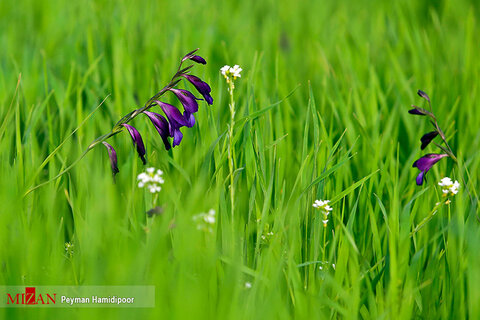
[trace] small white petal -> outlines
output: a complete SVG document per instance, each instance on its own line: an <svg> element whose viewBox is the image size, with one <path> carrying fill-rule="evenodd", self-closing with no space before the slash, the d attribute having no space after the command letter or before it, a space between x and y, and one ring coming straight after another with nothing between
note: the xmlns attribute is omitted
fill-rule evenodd
<svg viewBox="0 0 480 320"><path fill-rule="evenodd" d="M226 76L227 71L230 69L230 66L226 65L220 69L220 70L222 74L222 75Z"/></svg>
<svg viewBox="0 0 480 320"><path fill-rule="evenodd" d="M209 216L205 216L204 221L205 219L205 222L212 224L216 223L215 222L215 217L208 215Z"/></svg>

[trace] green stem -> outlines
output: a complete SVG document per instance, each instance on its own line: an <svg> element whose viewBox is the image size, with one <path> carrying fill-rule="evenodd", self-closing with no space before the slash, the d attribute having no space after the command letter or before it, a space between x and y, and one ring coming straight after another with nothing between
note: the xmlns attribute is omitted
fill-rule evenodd
<svg viewBox="0 0 480 320"><path fill-rule="evenodd" d="M326 234L327 228L326 230L326 225L324 225L323 232L323 253L322 260L323 262L327 261L325 260L326 254Z"/></svg>
<svg viewBox="0 0 480 320"><path fill-rule="evenodd" d="M435 206L432 210L427 217L424 218L410 234L411 237L427 224L435 215L437 212L440 206L444 204L444 201L440 201L439 203L435 205Z"/></svg>
<svg viewBox="0 0 480 320"><path fill-rule="evenodd" d="M232 229L234 222L234 201L235 197L234 180L234 151L233 134L233 130L235 123L235 105L233 93L234 87L233 81L229 81L229 89L230 101L229 105L231 116L231 122L229 128L229 140L228 155L228 159L230 179L230 193L231 211Z"/></svg>

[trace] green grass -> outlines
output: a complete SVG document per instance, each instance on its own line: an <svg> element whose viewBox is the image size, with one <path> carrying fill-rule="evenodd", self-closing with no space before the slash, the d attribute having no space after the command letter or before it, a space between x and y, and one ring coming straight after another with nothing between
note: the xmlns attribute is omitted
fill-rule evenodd
<svg viewBox="0 0 480 320"><path fill-rule="evenodd" d="M474 197L479 185L480 114L478 110L480 63L477 57L480 7L476 1L273 1L80 1L0 1L0 253L0 285L156 285L156 309L33 309L0 309L0 318L15 319L27 316L43 319L68 316L74 318L256 319L323 318L369 319L416 318L445 319L480 318L480 223L475 219L478 208L472 204L464 187L449 207L443 206L428 224L410 237L410 233L429 213L442 194L436 184L441 177L465 178ZM132 122L144 136L149 164L165 171L165 182L158 201L166 208L163 215L148 219L145 213L152 206L152 196L136 186L136 177L143 169L126 132L109 139L118 152L120 173L113 185L106 148L95 148L64 176L22 197L28 189L51 178L75 161L92 140L108 131L125 114L139 106L168 82L183 55L196 47L209 64L195 66L194 73L211 84L214 106L201 105L194 128L183 129L184 141L170 153L164 150L161 140L146 117L138 117ZM413 161L422 155L419 138L430 127L425 119L407 114L411 104L424 105L416 90L421 88L430 95L436 115L461 163L460 170L445 158L429 172L425 186L416 187ZM244 70L236 85L236 132L235 218L231 223L227 152L225 136L229 119L228 93L219 69L226 64L239 64ZM197 230L191 216L215 208L218 218L213 235ZM314 199L332 199L333 210L327 229L323 228L319 212L312 209ZM70 135L106 97L106 101L69 139ZM72 257L65 254L65 241L75 244ZM263 242L261 236L270 231L275 234ZM65 140L59 151L42 163Z"/></svg>

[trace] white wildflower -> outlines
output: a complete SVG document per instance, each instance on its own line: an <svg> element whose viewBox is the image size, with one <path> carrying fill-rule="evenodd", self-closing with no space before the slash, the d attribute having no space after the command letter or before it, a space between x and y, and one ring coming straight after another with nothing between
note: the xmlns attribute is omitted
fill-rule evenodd
<svg viewBox="0 0 480 320"><path fill-rule="evenodd" d="M246 289L250 289L252 287L252 283L250 282L245 282L245 287Z"/></svg>
<svg viewBox="0 0 480 320"><path fill-rule="evenodd" d="M317 209L320 209L323 215L322 223L326 226L329 220L328 221L328 216L333 209L333 208L328 205L328 202L329 204L330 200L315 200L314 204L313 202L313 207Z"/></svg>
<svg viewBox="0 0 480 320"><path fill-rule="evenodd" d="M457 181L453 182L449 177L444 177L446 178L441 179L441 181L437 184L442 187L442 191L444 195L445 196L452 195L452 196L458 193L460 186L459 182Z"/></svg>
<svg viewBox="0 0 480 320"><path fill-rule="evenodd" d="M201 213L194 216L192 218L197 224L197 229L200 230L211 232L213 232L213 226L215 225L216 219L216 214L215 210L212 209L207 212L209 213Z"/></svg>
<svg viewBox="0 0 480 320"><path fill-rule="evenodd" d="M230 72L234 78L235 79L237 77L241 77L240 73L243 69L238 65L234 65L234 67L230 68Z"/></svg>
<svg viewBox="0 0 480 320"><path fill-rule="evenodd" d="M164 180L162 176L163 175L163 171L159 169L156 169L152 167L148 167L145 172L140 173L137 177L138 183L138 187L140 188L147 187L150 193L157 193L161 191L161 187L160 185L164 183Z"/></svg>
<svg viewBox="0 0 480 320"><path fill-rule="evenodd" d="M225 65L225 66L220 69L220 70L223 76L224 75L226 77L229 75L227 74L231 68L229 65Z"/></svg>
<svg viewBox="0 0 480 320"><path fill-rule="evenodd" d="M238 65L233 65L235 66L231 67L228 65L223 66L220 70L222 74L225 78L227 82L232 88L231 91L234 87L233 81L242 76L240 74L243 69Z"/></svg>

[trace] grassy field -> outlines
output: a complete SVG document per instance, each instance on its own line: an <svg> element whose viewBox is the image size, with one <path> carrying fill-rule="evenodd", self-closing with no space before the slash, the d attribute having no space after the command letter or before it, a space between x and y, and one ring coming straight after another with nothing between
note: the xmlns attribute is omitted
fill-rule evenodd
<svg viewBox="0 0 480 320"><path fill-rule="evenodd" d="M156 285L155 309L0 309L1 319L103 318L130 319L315 319L334 318L357 319L480 319L480 223L476 220L479 179L480 113L476 114L480 97L479 23L480 5L475 1L251 1L60 1L8 0L0 2L0 285ZM201 103L194 128L183 128L183 143L168 152L147 117L137 117L131 123L141 132L146 145L148 165L164 170L165 182L156 202L165 212L150 219L146 214L156 200L145 190L137 187L137 175L145 170L126 131L107 140L117 149L119 171L113 184L108 154L103 145L93 149L66 174L24 196L27 190L52 178L75 161L95 138L108 132L122 116L139 107L170 80L184 54L196 48L209 63L195 66L192 72L211 84L214 105ZM416 93L419 88L428 93L438 120L460 164L445 158L431 169L423 186L414 184L418 171L411 163L427 152L439 152L433 145L421 152L420 137L431 128L426 119L408 114L411 103L425 108L426 104ZM244 68L234 91L236 110L233 145L234 161L234 209L232 214L228 153L229 97L225 80L219 71L226 63ZM445 176L467 182L449 205L442 205L430 221L417 228L442 198L437 182ZM198 229L192 216L215 209L217 219L212 232ZM311 206L316 199L330 199L333 210L326 228L320 212ZM165 101L176 102L171 94ZM67 253L65 243L73 245Z"/></svg>

